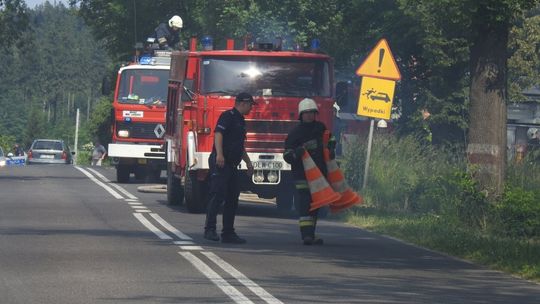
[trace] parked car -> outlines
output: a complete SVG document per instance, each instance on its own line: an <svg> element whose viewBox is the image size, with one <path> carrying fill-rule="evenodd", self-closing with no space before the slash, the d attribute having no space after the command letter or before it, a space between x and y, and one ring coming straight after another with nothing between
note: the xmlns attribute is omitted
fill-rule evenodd
<svg viewBox="0 0 540 304"><path fill-rule="evenodd" d="M72 154L69 149L69 147L65 144L63 140L51 139L35 139L27 153L28 158L27 159L27 164L72 164L73 160L72 158Z"/></svg>
<svg viewBox="0 0 540 304"><path fill-rule="evenodd" d="M1 146L0 149L0 167L2 167L6 166L6 158L4 154L4 152Z"/></svg>

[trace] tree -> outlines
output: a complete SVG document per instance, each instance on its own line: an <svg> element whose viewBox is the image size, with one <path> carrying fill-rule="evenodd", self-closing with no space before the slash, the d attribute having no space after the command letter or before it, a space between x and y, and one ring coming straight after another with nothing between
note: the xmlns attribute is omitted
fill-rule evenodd
<svg viewBox="0 0 540 304"><path fill-rule="evenodd" d="M28 22L27 8L23 0L0 0L0 41L2 41L2 48L8 46L12 43L17 41L17 37L27 28Z"/></svg>
<svg viewBox="0 0 540 304"><path fill-rule="evenodd" d="M496 1L482 0L469 2L472 29L470 55L471 82L470 89L470 98L471 102L470 115L469 141L467 151L469 163L476 172L475 177L490 198L497 198L503 192L506 156L506 130L507 72L508 44L509 34L513 20L522 16L525 10L532 8L539 1L523 0L502 0Z"/></svg>

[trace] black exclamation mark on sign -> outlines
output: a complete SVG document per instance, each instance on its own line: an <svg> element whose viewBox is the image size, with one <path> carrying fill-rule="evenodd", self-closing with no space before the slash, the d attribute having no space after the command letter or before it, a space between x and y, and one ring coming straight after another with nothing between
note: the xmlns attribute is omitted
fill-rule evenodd
<svg viewBox="0 0 540 304"><path fill-rule="evenodd" d="M379 73L381 72L381 68L380 70L382 64L385 52L385 51L382 47L379 51L379 57L378 68L377 72Z"/></svg>

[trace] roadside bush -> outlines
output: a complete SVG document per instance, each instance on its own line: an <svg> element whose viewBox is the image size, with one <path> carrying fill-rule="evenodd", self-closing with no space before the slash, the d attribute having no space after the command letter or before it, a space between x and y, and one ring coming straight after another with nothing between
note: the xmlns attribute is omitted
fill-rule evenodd
<svg viewBox="0 0 540 304"><path fill-rule="evenodd" d="M361 190L367 150L367 140L357 139L346 146L342 167L348 182L356 191L360 190L365 199L366 205L389 210L403 210L419 212L439 212L442 204L455 198L456 191L455 186L449 182L455 171L464 167L463 162L453 159L447 154L430 146L426 147L415 136L407 136L399 138L391 134L375 134L373 139L367 188Z"/></svg>
<svg viewBox="0 0 540 304"><path fill-rule="evenodd" d="M540 198L532 191L523 190L523 188L508 186L505 190L502 200L495 205L495 216L497 231L508 236L529 237L540 236Z"/></svg>

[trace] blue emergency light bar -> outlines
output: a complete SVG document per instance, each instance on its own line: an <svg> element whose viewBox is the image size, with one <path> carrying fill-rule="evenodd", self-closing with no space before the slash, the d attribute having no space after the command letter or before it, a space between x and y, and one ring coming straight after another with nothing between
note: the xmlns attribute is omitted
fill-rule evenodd
<svg viewBox="0 0 540 304"><path fill-rule="evenodd" d="M149 65L153 63L153 58L150 56L141 56L139 60L139 63L143 65Z"/></svg>

